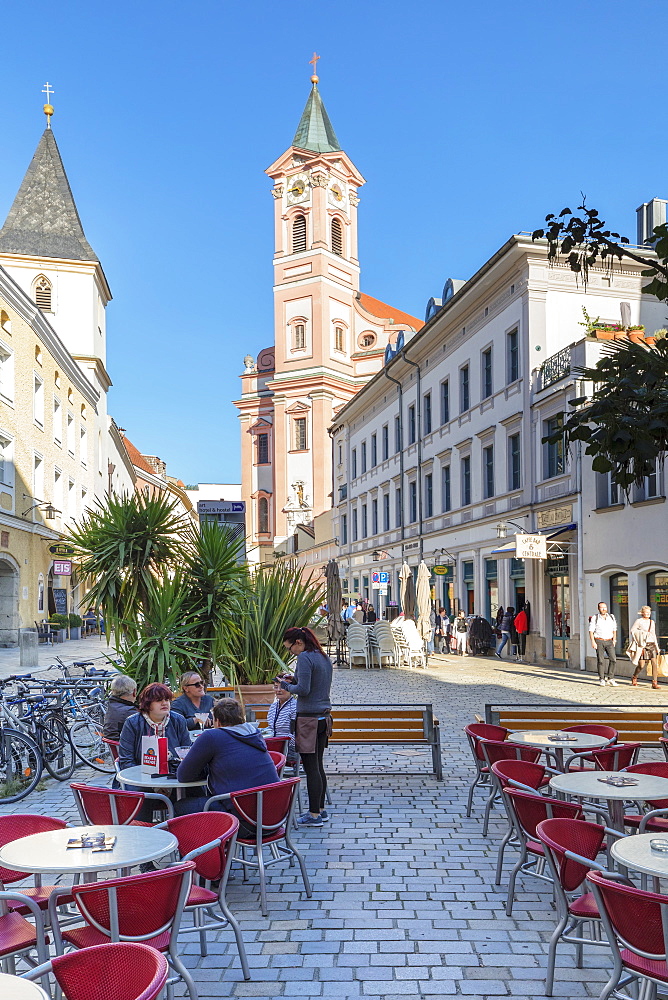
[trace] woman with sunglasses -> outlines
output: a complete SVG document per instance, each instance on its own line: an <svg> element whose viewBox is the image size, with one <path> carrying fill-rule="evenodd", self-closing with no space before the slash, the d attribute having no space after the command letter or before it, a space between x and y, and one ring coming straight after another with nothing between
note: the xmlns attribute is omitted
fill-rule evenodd
<svg viewBox="0 0 668 1000"><path fill-rule="evenodd" d="M194 670L183 674L180 681L181 695L174 700L171 707L173 711L182 715L185 719L189 730L202 729L214 705L213 697L205 693L205 686L200 674Z"/></svg>
<svg viewBox="0 0 668 1000"><path fill-rule="evenodd" d="M298 821L301 826L321 827L329 818L325 806L327 780L323 764L323 756L332 730L330 694L333 670L330 658L326 655L314 633L308 628L290 628L284 633L283 644L296 658L296 668L293 684L276 677L277 683L285 690L297 696L297 714L295 722L296 750L300 756L306 777L309 803L309 810Z"/></svg>

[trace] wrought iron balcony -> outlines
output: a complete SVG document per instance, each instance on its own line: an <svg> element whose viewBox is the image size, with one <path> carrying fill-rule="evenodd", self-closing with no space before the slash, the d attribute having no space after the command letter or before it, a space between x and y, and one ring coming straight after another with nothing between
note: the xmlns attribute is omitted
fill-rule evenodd
<svg viewBox="0 0 668 1000"><path fill-rule="evenodd" d="M540 369L540 380L541 389L543 389L567 376L571 373L571 347L569 346L554 354L545 360Z"/></svg>

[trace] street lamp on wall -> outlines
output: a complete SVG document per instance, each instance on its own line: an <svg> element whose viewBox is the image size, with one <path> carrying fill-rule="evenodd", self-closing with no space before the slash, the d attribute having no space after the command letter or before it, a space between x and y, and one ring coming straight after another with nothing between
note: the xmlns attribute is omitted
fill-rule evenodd
<svg viewBox="0 0 668 1000"><path fill-rule="evenodd" d="M510 524L517 528L522 532L526 532L526 528L511 520L498 522L496 526L497 537L500 539L507 538L508 524Z"/></svg>
<svg viewBox="0 0 668 1000"><path fill-rule="evenodd" d="M31 495L23 494L23 499L32 499L38 501L20 515L25 518L31 511L38 508L43 509L46 520L54 520L58 514L63 513L54 507L50 502L46 502L39 500Z"/></svg>

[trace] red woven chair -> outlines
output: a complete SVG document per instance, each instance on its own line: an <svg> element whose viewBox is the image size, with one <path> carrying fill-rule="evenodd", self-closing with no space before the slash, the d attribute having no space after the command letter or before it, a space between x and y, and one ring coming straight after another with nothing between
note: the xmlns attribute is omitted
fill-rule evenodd
<svg viewBox="0 0 668 1000"><path fill-rule="evenodd" d="M276 768L280 780L282 773L286 765L287 759L286 755L281 752L273 750L269 750L269 754Z"/></svg>
<svg viewBox="0 0 668 1000"><path fill-rule="evenodd" d="M494 780L502 797L508 818L508 828L499 846L497 857L497 863L495 884L500 885L505 848L513 838L515 832L512 814L512 807L505 799L504 791L506 787L518 788L530 793L539 790L549 782L549 775L545 766L539 764L520 760L511 759L495 762L492 766L491 771Z"/></svg>
<svg viewBox="0 0 668 1000"><path fill-rule="evenodd" d="M583 819L584 815L580 805L507 787L504 791L505 797L510 803L520 856L510 876L507 895L506 910L507 917L512 915L516 879L518 873L527 874L547 882L552 882L551 876L545 873L545 856L542 844L537 836L537 825L544 820L555 818Z"/></svg>
<svg viewBox="0 0 668 1000"><path fill-rule="evenodd" d="M659 743L663 751L666 761L668 761L668 737L659 737Z"/></svg>
<svg viewBox="0 0 668 1000"><path fill-rule="evenodd" d="M490 773L492 765L502 760L519 760L532 763L536 763L540 757L542 752L540 748L531 747L524 744L517 744L508 740L501 742L485 740L480 745L484 760ZM490 793L486 802L482 832L483 836L487 836L491 809L495 800L500 800L500 795L497 787L492 780Z"/></svg>
<svg viewBox="0 0 668 1000"><path fill-rule="evenodd" d="M169 966L164 956L154 948L144 944L119 942L99 945L54 957L50 961L26 974L22 978L33 980L49 973L53 975L66 1000L155 1000L160 994L167 980Z"/></svg>
<svg viewBox="0 0 668 1000"><path fill-rule="evenodd" d="M642 826L642 830L659 831L665 832L668 828L668 818L661 818L668 815L668 798L659 800L648 800L647 804L651 811L644 813L630 813L624 815L624 825L637 829ZM625 769L625 773L635 773L668 778L668 762L652 761L629 766Z"/></svg>
<svg viewBox="0 0 668 1000"><path fill-rule="evenodd" d="M173 817L173 807L171 801L165 796L158 793L147 793L112 789L101 786L95 786L72 782L70 786L83 823L87 825L136 825L148 827L155 824L135 819L145 802L157 801L167 812L168 818Z"/></svg>
<svg viewBox="0 0 668 1000"><path fill-rule="evenodd" d="M595 859L605 847L606 835L617 837L622 835L598 824L576 819L555 818L542 821L536 826L536 833L543 847L553 877L557 915L557 925L549 942L546 982L546 995L552 997L557 947L560 941L573 944L576 950L576 967L582 968L583 944L590 944L600 946L608 943L600 935L600 915L592 892L578 893L591 869L605 870ZM585 924L589 926L589 937L583 936Z"/></svg>
<svg viewBox="0 0 668 1000"><path fill-rule="evenodd" d="M668 985L668 932L668 897L609 880L605 875L591 871L587 876L605 929L614 960L614 969L600 996L601 1000L607 1000L612 996L621 996L619 988L637 980L639 989L647 986L647 980L656 987ZM638 993L644 997L656 997L656 990Z"/></svg>
<svg viewBox="0 0 668 1000"><path fill-rule="evenodd" d="M480 784L484 785L490 783L490 771L485 761L481 746L482 740L492 740L498 743L507 739L509 731L503 727L484 723L474 723L465 727L464 731L468 739L474 762L476 771L474 779L469 789L466 815L470 818L472 807L473 796L476 786Z"/></svg>
<svg viewBox="0 0 668 1000"><path fill-rule="evenodd" d="M251 979L243 938L237 921L230 911L225 898L229 872L235 851L239 821L233 814L216 811L207 811L174 818L159 826L176 836L181 860L194 862L197 881L193 883L185 905L185 912L193 914L193 927L180 927L180 936L196 931L200 935L200 954L205 958L207 951L206 930L231 927L235 936L244 978ZM219 882L218 891L212 891L211 882Z"/></svg>
<svg viewBox="0 0 668 1000"><path fill-rule="evenodd" d="M101 741L107 745L108 745L116 771L119 771L118 763L120 742L106 737L102 736Z"/></svg>
<svg viewBox="0 0 668 1000"><path fill-rule="evenodd" d="M67 823L62 820L33 814L15 814L0 817L0 848L11 842L34 834L67 828ZM42 886L40 874L35 874L34 878L35 882L34 886L21 886L20 893L30 898L45 912L48 908L49 899L54 890L62 891L62 886ZM4 891L9 884L26 879L26 873L0 866L0 891ZM11 907L25 917L30 911L23 907ZM72 896L62 898L63 905L72 902Z"/></svg>
<svg viewBox="0 0 668 1000"><path fill-rule="evenodd" d="M641 743L618 743L608 747L592 751L584 751L580 753L574 753L569 759L566 766L566 771L596 770L607 771L618 771L627 768L636 762L641 747ZM594 768L587 768L577 765L576 761L584 761L593 763Z"/></svg>
<svg viewBox="0 0 668 1000"><path fill-rule="evenodd" d="M264 738L267 748L270 752L274 751L278 752L287 757L290 738L288 736L282 737L270 737L268 736Z"/></svg>
<svg viewBox="0 0 668 1000"><path fill-rule="evenodd" d="M279 782L244 790L233 792L228 796L215 796L210 798L205 805L207 812L216 800L226 798L231 801L236 813L247 827L256 831L253 837L238 837L235 860L243 866L245 881L248 869L256 869L259 873L262 916L267 916L266 885L266 867L296 858L299 864L307 897L311 899L312 891L303 857L293 845L290 834L290 826L296 799L296 792L300 778L289 778ZM266 846L270 847L271 857L266 859L263 852ZM247 856L252 851L254 859Z"/></svg>
<svg viewBox="0 0 668 1000"><path fill-rule="evenodd" d="M192 875L196 865L192 862L183 862L166 869L71 887L75 902L85 922L83 926L61 932L56 923L54 909L59 896L54 892L49 903L57 955L63 955L65 944L79 950L118 941L147 944L164 954L175 974L185 982L191 1000L197 1000L198 995L193 979L179 958L177 941L182 914L190 891Z"/></svg>
<svg viewBox="0 0 668 1000"><path fill-rule="evenodd" d="M11 974L15 973L15 959L20 956L32 966L41 965L47 961L48 951L42 912L38 904L31 898L18 892L0 891L0 961L3 965L3 970ZM29 914L34 920L34 925L24 918L23 913ZM44 975L42 983L48 992L48 978ZM37 964L31 957L32 950L37 953Z"/></svg>
<svg viewBox="0 0 668 1000"><path fill-rule="evenodd" d="M618 732L612 727L606 725L596 724L578 724L562 728L562 732L570 732L598 736L608 739L612 743L616 743L618 738Z"/></svg>

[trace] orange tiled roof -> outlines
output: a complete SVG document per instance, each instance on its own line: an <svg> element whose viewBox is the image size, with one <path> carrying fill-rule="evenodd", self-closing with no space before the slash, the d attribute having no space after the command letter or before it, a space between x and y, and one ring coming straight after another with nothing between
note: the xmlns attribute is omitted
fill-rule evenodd
<svg viewBox="0 0 668 1000"><path fill-rule="evenodd" d="M408 325L417 331L424 325L423 321L391 306L379 300L364 293L359 293L359 299L360 303L365 310L375 316L382 319L393 319L396 325Z"/></svg>
<svg viewBox="0 0 668 1000"><path fill-rule="evenodd" d="M154 474L151 468L138 450L125 435L123 439L126 449L133 465L151 474Z"/></svg>

